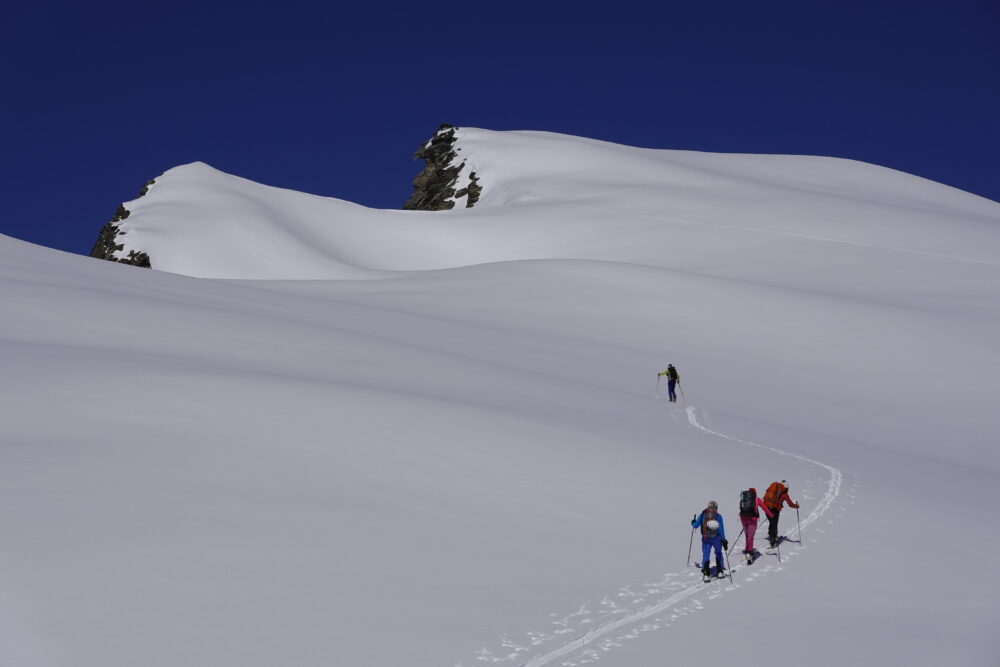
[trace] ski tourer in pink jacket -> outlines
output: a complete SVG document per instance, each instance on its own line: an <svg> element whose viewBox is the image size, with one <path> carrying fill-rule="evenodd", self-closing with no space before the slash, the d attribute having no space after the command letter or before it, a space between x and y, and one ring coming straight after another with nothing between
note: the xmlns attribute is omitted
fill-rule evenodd
<svg viewBox="0 0 1000 667"><path fill-rule="evenodd" d="M740 512L740 518L746 539L744 553L745 557L752 562L754 551L753 541L760 515L758 510L763 510L768 518L772 518L772 513L757 494L756 489L752 487L741 493Z"/></svg>

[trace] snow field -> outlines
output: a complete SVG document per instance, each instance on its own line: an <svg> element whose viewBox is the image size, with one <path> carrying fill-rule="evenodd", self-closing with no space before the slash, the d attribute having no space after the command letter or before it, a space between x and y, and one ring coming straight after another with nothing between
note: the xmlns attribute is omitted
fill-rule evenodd
<svg viewBox="0 0 1000 667"><path fill-rule="evenodd" d="M156 272L92 261L0 238L0 361L4 369L0 520L6 532L0 553L0 665L469 665L695 664L705 657L699 637L711 633L714 658L737 659L773 651L804 664L989 664L995 651L998 576L987 564L1000 539L983 525L1000 472L992 383L998 369L1000 205L900 173L848 161L788 156L729 156L635 149L545 133L499 133L462 129L459 140L486 188L478 207L439 213L383 211L253 184L196 164L169 171L131 210L125 239L151 254ZM708 586L682 562L691 514L719 500L731 542L740 529L735 510L739 490L785 478L802 507L804 540ZM655 373L676 363L689 404L654 401ZM795 540L794 512L784 511L782 529Z"/></svg>

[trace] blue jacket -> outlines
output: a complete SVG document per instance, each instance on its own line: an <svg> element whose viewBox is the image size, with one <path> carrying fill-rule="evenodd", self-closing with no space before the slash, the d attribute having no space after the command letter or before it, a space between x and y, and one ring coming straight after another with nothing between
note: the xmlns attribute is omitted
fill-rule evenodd
<svg viewBox="0 0 1000 667"><path fill-rule="evenodd" d="M726 541L723 516L717 512L716 519L719 524L718 536L721 540ZM704 513L704 509L701 514L699 514L696 520L692 522L692 527L699 528L702 524Z"/></svg>

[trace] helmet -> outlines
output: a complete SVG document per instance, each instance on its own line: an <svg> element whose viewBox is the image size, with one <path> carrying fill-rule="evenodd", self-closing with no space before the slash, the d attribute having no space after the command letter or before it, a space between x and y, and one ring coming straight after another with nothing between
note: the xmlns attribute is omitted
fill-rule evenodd
<svg viewBox="0 0 1000 667"><path fill-rule="evenodd" d="M717 520L713 519L711 520L710 520L706 523L706 527L710 530L718 530L719 526L719 522Z"/></svg>
<svg viewBox="0 0 1000 667"><path fill-rule="evenodd" d="M712 500L708 502L708 508L713 510L717 510L718 508L718 504L716 501Z"/></svg>

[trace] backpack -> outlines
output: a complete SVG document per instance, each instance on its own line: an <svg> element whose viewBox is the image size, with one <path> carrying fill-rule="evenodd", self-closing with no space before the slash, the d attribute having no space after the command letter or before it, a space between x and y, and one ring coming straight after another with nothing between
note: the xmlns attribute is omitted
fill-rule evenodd
<svg viewBox="0 0 1000 667"><path fill-rule="evenodd" d="M756 503L757 497L755 492L749 490L745 490L740 492L740 503L739 507L740 511L740 516L747 517L758 517L759 514L756 508Z"/></svg>
<svg viewBox="0 0 1000 667"><path fill-rule="evenodd" d="M710 509L706 508L702 513L701 532L702 536L706 538L712 538L718 536L718 529L712 529L707 526L708 522L712 520L717 520L718 513Z"/></svg>
<svg viewBox="0 0 1000 667"><path fill-rule="evenodd" d="M771 510L780 509L782 503L783 497L787 492L787 488L779 482L773 482L768 488L763 500L764 502Z"/></svg>
<svg viewBox="0 0 1000 667"><path fill-rule="evenodd" d="M679 376L675 368L671 365L668 369L667 376L669 380L677 380Z"/></svg>

